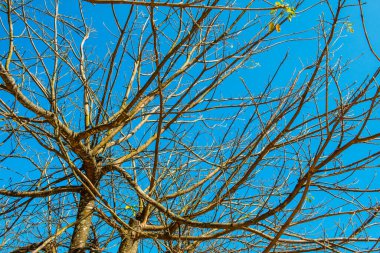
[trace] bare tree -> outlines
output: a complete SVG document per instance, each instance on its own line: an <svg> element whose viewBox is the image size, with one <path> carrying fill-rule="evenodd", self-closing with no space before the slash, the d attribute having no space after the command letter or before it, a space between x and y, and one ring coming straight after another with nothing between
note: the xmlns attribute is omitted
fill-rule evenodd
<svg viewBox="0 0 380 253"><path fill-rule="evenodd" d="M163 1L95 0L89 2L2 0L0 4L1 16L0 51L0 165L0 249L4 252L241 252L379 252L379 188L376 176L379 164L379 87L377 81L380 67L358 81L352 79L350 60L340 54L343 38L352 36L353 26L348 15L355 12L360 14L362 24L357 24L355 34L362 33L367 42L364 48L374 60L379 60L368 35L361 1L349 0L238 1L224 0Z"/></svg>

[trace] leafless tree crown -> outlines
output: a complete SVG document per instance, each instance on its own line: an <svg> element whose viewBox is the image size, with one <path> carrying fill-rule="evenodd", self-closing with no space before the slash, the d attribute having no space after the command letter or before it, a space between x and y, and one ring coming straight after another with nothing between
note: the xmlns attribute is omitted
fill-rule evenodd
<svg viewBox="0 0 380 253"><path fill-rule="evenodd" d="M80 1L0 0L0 252L116 252L125 253L148 252L379 252L379 188L377 175L379 163L379 91L378 81L380 59L366 26L365 4L361 0L307 1L302 0L256 1L205 0L167 1L98 0ZM357 38L364 42L354 58L363 52L372 63L355 72L356 63L346 55L345 45ZM357 22L353 24L351 15L357 15Z"/></svg>

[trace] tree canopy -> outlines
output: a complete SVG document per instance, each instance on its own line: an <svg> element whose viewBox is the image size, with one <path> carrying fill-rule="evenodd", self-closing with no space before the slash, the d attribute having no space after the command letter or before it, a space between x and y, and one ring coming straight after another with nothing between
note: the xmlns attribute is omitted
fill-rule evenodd
<svg viewBox="0 0 380 253"><path fill-rule="evenodd" d="M378 80L380 59L367 22L366 4L360 0L281 0L277 1L257 0L217 0L155 1L109 0L67 1L1 0L0 8L0 252L114 252L125 253L148 252L372 252L379 251L379 186L377 176L379 168L379 113L380 91Z"/></svg>

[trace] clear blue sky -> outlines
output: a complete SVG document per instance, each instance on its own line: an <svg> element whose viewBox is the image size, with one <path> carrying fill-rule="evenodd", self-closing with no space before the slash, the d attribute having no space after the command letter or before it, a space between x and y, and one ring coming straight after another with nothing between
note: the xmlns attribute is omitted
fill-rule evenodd
<svg viewBox="0 0 380 253"><path fill-rule="evenodd" d="M246 90L237 88L236 83L239 77L243 77L251 87L260 89L261 85L267 81L269 76L277 65L280 59L288 52L289 56L286 67L279 75L276 81L279 86L282 82L286 82L291 78L292 74L295 69L299 70L301 62L306 64L314 59L317 45L315 40L297 41L280 45L265 53L257 57L253 57L253 65L257 66L252 69L239 71L229 79L221 86L224 90L225 96L244 95ZM345 30L342 33L342 38L336 43L335 47L340 49L336 51L336 57L342 56L344 60L355 59L350 68L343 78L348 83L355 81L361 82L367 74L371 74L380 64L369 52L363 33L358 8L349 8L345 13L349 18L349 22L353 24L354 33L350 33ZM108 29L113 30L115 26L109 6L104 5L94 6L89 3L83 3L86 7L85 15L89 24L93 24L98 29L92 33L89 43L93 43L95 50L95 54L101 55L106 53L106 45L109 41L109 37ZM368 0L364 8L367 30L374 49L380 56L380 0ZM292 22L284 25L281 32L272 36L279 36L294 31L304 30L316 24L317 20L322 14L322 10L317 6L306 15L300 14L295 17ZM354 159L360 157L361 152L369 152L365 147L363 150L351 150L346 159ZM69 14L73 11L72 3L62 2L61 12ZM359 183L364 183L371 179L372 174L368 174L369 178L364 178L362 173ZM9 177L10 174L4 174L0 177L2 186ZM313 35L312 31L302 34L303 39ZM324 196L315 195L315 201L318 201L318 197L323 198ZM304 6L310 5L313 1L308 0ZM121 14L124 7L120 6L121 10L118 10ZM20 166L20 164L9 164L12 166ZM244 40L249 37L243 37L238 39ZM376 183L375 187L379 188L379 183ZM16 177L14 172L11 177ZM352 1L354 5L358 1ZM380 127L378 123L374 127ZM21 174L20 177L25 176Z"/></svg>

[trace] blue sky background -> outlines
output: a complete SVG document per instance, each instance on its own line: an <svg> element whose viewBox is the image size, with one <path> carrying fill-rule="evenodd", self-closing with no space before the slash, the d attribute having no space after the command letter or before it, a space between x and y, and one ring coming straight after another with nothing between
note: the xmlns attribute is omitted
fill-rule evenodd
<svg viewBox="0 0 380 253"><path fill-rule="evenodd" d="M219 90L222 97L246 96L246 91L242 85L239 78L244 78L251 90L260 90L286 53L290 54L286 63L275 80L276 85L283 86L290 80L295 70L299 70L301 65L310 63L314 60L318 46L317 41L307 39L315 35L313 30L308 30L316 24L318 20L326 9L316 6L305 14L299 14L289 23L283 24L281 33L274 33L272 37L281 36L294 31L306 30L298 36L304 40L287 43L274 47L269 51L253 58L252 67L240 70L226 80ZM363 33L358 8L348 8L344 13L352 24L355 33L349 33L346 29L342 29L342 37L334 46L337 50L335 54L336 59L341 56L343 61L354 59L349 69L342 78L341 83L348 85L355 81L360 82L365 79L366 75L371 74L379 67L379 62L369 52ZM94 57L106 54L106 45L111 43L109 33L115 29L115 25L110 7L106 5L95 5L88 3L82 3L85 7L85 16L88 23L97 28L92 34L88 42L93 48ZM364 7L364 12L368 34L375 51L380 54L380 1L374 0L369 0ZM346 161L353 160L372 150L377 152L379 147L363 146L361 150L351 150L346 155ZM14 179L25 177L23 173L18 174L14 172L4 172L0 177L2 184L6 184L10 178ZM358 184L362 184L372 180L372 171L358 175ZM62 3L61 9L62 13L73 14L72 3ZM325 195L312 192L314 204L319 202L323 203ZM230 44L250 39L248 32ZM17 167L23 164L19 161L15 162L9 159L8 166ZM118 6L118 14L122 17L126 7ZM379 182L374 182L373 188L380 188ZM263 179L269 178L273 175L262 175ZM379 128L380 124L374 123L373 128ZM305 1L305 7L314 1ZM211 141L206 138L200 141ZM143 7L140 15L144 15ZM339 205L338 201L331 205ZM378 199L380 194L374 194ZM376 230L372 232L379 234ZM267 18L270 18L269 12Z"/></svg>
<svg viewBox="0 0 380 253"><path fill-rule="evenodd" d="M306 31L294 37L305 39L276 46L267 52L253 57L251 64L253 68L240 70L224 82L219 90L222 97L226 98L247 95L239 79L243 77L252 91L259 91L268 80L279 62L287 52L289 56L284 68L280 71L275 81L276 85L285 85L292 77L295 71L300 69L302 65L310 64L314 60L318 47L318 42L308 38L313 38L315 34L311 27L317 24L323 13L329 11L319 6L315 6L312 10L296 16L293 21L282 26L282 32L272 34L280 37L295 31ZM358 8L349 8L343 11L348 21L352 23L354 33L349 32L343 27L341 37L334 46L336 50L335 59L342 57L342 62L354 60L341 80L342 85L363 81L367 75L371 75L379 66L379 62L370 54L366 43L361 25L360 14ZM366 20L367 31L373 47L376 52L380 52L380 21L379 17L380 1L371 0L363 7ZM105 11L106 7L102 6L92 6L88 4L89 14L92 18L94 23L103 23L108 29L112 28L113 20L109 17L110 13ZM310 191L310 203L306 203L306 206L320 205L323 210L339 205L345 202L336 198L334 202L327 201L327 196L323 193ZM357 159L376 147L372 146L368 147L363 145L361 149L351 149L345 156L346 162ZM324 220L324 224L327 228L326 233L334 233L338 222L348 221L351 217L347 216L337 220L333 218ZM358 187L367 183L373 179L373 171L358 173L357 181ZM238 37L231 45L250 39L250 33L248 32ZM263 180L275 177L277 170L273 170L273 175L264 171L261 176ZM320 236L320 221L315 221L315 237ZM229 247L234 248L240 248L240 243L231 243ZM99 40L103 31L98 30L95 34ZM305 1L305 6L309 6L314 1ZM375 226L371 232L379 235ZM375 182L372 188L379 188L379 184ZM122 6L119 13L123 13ZM337 1L331 1L333 5ZM377 123L374 127L380 127ZM349 196L341 196L345 199ZM358 2L352 1L353 5ZM271 17L268 12L267 18ZM379 199L379 194L375 194ZM301 224L300 229L304 229ZM314 225L310 222L309 226Z"/></svg>

